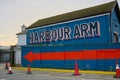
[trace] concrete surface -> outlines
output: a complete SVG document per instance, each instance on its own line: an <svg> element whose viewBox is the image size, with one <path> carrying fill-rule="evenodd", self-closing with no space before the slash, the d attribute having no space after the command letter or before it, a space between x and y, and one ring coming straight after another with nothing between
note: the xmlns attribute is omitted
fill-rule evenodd
<svg viewBox="0 0 120 80"><path fill-rule="evenodd" d="M26 74L27 70L26 69L22 69L21 67L21 69L17 69L13 68L12 69L13 74L6 74L9 72L6 70L4 70L4 64L0 64L0 80L120 80L120 78L113 78L113 75L109 74L84 74L77 76L73 76L72 74L74 73L70 72L60 72L56 71L56 72L51 71L47 70L49 71L45 70L47 71L43 70L31 70L32 74Z"/></svg>

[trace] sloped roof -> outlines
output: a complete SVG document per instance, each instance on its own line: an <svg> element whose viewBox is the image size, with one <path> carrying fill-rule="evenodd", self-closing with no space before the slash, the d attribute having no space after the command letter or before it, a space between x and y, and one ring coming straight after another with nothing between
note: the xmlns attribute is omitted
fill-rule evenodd
<svg viewBox="0 0 120 80"><path fill-rule="evenodd" d="M17 35L21 35L26 34L26 31L23 31L16 34Z"/></svg>
<svg viewBox="0 0 120 80"><path fill-rule="evenodd" d="M114 1L100 5L88 8L80 10L74 11L75 12L70 12L68 13L55 16L43 19L41 19L37 21L31 25L26 29L29 29L39 27L41 27L47 25L58 23L71 20L82 18L95 15L100 14L111 12L111 11L116 4L116 1Z"/></svg>

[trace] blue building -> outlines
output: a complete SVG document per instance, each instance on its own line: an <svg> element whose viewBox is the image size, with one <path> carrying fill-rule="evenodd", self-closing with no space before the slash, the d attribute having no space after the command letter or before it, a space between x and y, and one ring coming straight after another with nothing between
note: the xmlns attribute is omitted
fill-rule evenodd
<svg viewBox="0 0 120 80"><path fill-rule="evenodd" d="M113 1L111 2L93 7L88 8L68 13L55 16L39 20L27 28L27 45L22 47L22 66L26 67L29 63L33 67L57 68L70 69L74 69L74 65L75 61L77 61L80 69L91 70L104 70L111 71L115 70L115 64L116 60L118 60L120 64L120 13L117 1Z"/></svg>

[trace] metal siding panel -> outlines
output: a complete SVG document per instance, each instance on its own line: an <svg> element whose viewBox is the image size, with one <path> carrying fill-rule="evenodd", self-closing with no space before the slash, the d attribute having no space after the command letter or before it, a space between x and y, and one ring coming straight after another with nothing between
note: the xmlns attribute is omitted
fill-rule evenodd
<svg viewBox="0 0 120 80"><path fill-rule="evenodd" d="M42 60L41 63L40 67L53 68L65 68L63 67L64 65L64 60Z"/></svg>
<svg viewBox="0 0 120 80"><path fill-rule="evenodd" d="M93 44L100 43L98 44L103 43L108 43L109 39L108 41L109 37L108 39L108 26L111 26L108 24L109 22L108 16L111 16L108 14L104 14L106 15L101 15L94 17L92 17L84 19L77 20L65 23L59 24L54 25L50 26L41 27L36 29L28 30L27 33L27 44L30 44L30 38L29 33L36 32L38 32L43 31L56 29L65 27L67 26L71 28L71 35L70 33L71 39L65 40L61 40L63 41L59 40L50 42L42 42L44 45L44 43L47 44L70 44L68 43L77 44ZM90 22L96 22L94 21L99 21L100 23L100 35L99 37L95 37L94 35L94 37L84 38L80 38L75 40L73 37L74 32L74 28L77 23L80 27L81 24L85 24L85 23L89 25ZM41 42L36 42L38 43L32 43L35 44L41 44Z"/></svg>
<svg viewBox="0 0 120 80"><path fill-rule="evenodd" d="M97 70L102 70L111 71L115 71L116 64L115 63L116 60L97 60L97 68L96 66Z"/></svg>
<svg viewBox="0 0 120 80"><path fill-rule="evenodd" d="M25 59L24 60L24 56L27 55L25 54L29 52L29 50L22 50L22 59L21 63L22 61L22 66L25 67L27 67L28 63L31 63Z"/></svg>
<svg viewBox="0 0 120 80"><path fill-rule="evenodd" d="M35 61L31 63L25 59L24 56L30 52L31 51L35 52L39 52L40 51L38 47L23 47L22 50L22 65L23 67L27 67L29 63L30 64L31 64L31 67L39 67L40 65L40 61Z"/></svg>
<svg viewBox="0 0 120 80"><path fill-rule="evenodd" d="M37 61L33 61L32 64L33 67L39 67L40 65L40 60L35 60ZM39 47L31 47L31 51L36 52L34 53L39 53L40 51ZM39 56L35 56L34 59L37 57L41 57Z"/></svg>
<svg viewBox="0 0 120 80"><path fill-rule="evenodd" d="M70 46L63 47L61 46L57 47L53 46L55 47L48 46L48 47L43 46L45 47L39 46L28 46L28 47L26 46L22 47L22 65L23 67L27 67L28 64L31 64L31 67L38 67L55 68L72 69L74 69L75 61L78 61L78 64L80 69L91 70L108 70L110 71L115 70L115 59L110 58L111 59L105 59L100 57L101 55L103 58L103 54L105 56L106 55L107 57L105 58L109 58L111 56L113 57L115 55L112 53L118 54L120 53L120 49L114 49L115 48L120 46L118 45L106 45L105 47L105 44L102 48L113 48L113 49L99 49L99 47L101 48L101 46L93 46L96 48L97 47L98 49L96 50L82 50L82 51L78 49L84 48L83 47L85 46L81 47L73 47L75 46L70 47ZM24 58L24 56L30 52L30 51L34 52L35 55L39 55L38 54L42 55L41 57L40 55L40 60L36 60L31 63ZM93 60L89 58L93 58L94 56L94 60ZM38 56L34 58L39 58ZM92 47L88 47L86 48L90 48ZM120 62L120 58L118 58L119 60ZM53 60L51 59L54 58ZM42 56L44 55L44 57ZM46 56L47 54L47 58ZM48 60L45 60L46 59Z"/></svg>

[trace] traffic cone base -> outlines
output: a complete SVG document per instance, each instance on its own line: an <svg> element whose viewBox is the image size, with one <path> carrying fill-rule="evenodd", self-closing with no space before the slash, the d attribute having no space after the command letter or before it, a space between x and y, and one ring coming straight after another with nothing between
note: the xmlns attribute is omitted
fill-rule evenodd
<svg viewBox="0 0 120 80"><path fill-rule="evenodd" d="M32 73L28 71L26 74L32 74Z"/></svg>
<svg viewBox="0 0 120 80"><path fill-rule="evenodd" d="M80 74L73 74L73 76L78 76L82 74Z"/></svg>
<svg viewBox="0 0 120 80"><path fill-rule="evenodd" d="M116 76L115 74L114 78L120 78L120 76Z"/></svg>
<svg viewBox="0 0 120 80"><path fill-rule="evenodd" d="M8 71L8 74L13 74L12 71Z"/></svg>
<svg viewBox="0 0 120 80"><path fill-rule="evenodd" d="M8 70L10 68L6 67L4 69Z"/></svg>

